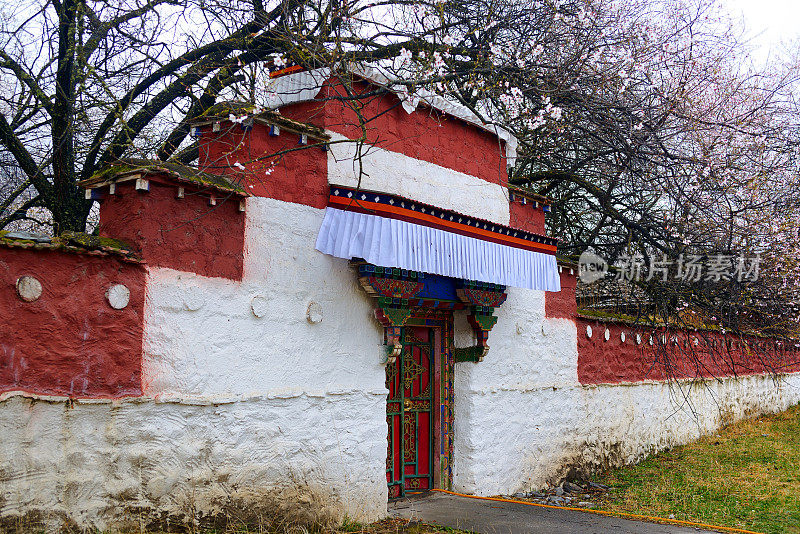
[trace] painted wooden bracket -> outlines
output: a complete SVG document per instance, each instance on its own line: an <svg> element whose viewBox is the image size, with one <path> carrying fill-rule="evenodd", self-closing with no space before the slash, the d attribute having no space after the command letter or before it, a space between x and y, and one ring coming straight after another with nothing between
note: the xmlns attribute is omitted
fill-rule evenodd
<svg viewBox="0 0 800 534"><path fill-rule="evenodd" d="M476 346L457 350L457 361L481 361L488 351L488 335L498 320L494 315L495 308L501 306L506 300L505 286L474 281L449 279L396 268L385 268L354 261L353 266L359 270L359 282L367 294L376 300L375 318L385 327L385 343L389 348L387 362L394 362L402 350L401 329L412 316L417 318L434 314L443 314L450 317L454 310L466 309L469 313L468 320L477 338Z"/></svg>
<svg viewBox="0 0 800 534"><path fill-rule="evenodd" d="M495 308L500 307L507 298L505 286L469 281L464 281L457 291L458 296L469 308L468 322L475 333L477 341L476 346L468 348L469 352L462 352L462 361L469 361L480 362L489 351L488 336L498 319L494 314Z"/></svg>
<svg viewBox="0 0 800 534"><path fill-rule="evenodd" d="M412 310L405 308L377 308L375 311L375 317L385 328L385 344L391 348L387 356L387 364L394 363L402 350L401 336L402 328L405 324L412 314Z"/></svg>
<svg viewBox="0 0 800 534"><path fill-rule="evenodd" d="M472 362L476 363L482 361L488 347L473 346L461 348L455 347L453 349L454 362Z"/></svg>
<svg viewBox="0 0 800 534"><path fill-rule="evenodd" d="M488 352L489 348L488 343L488 337L489 333L496 323L498 319L495 315L479 313L474 309L467 317L469 323L476 335L477 340L477 344L474 348L476 353L477 360L472 361L482 361L484 357Z"/></svg>

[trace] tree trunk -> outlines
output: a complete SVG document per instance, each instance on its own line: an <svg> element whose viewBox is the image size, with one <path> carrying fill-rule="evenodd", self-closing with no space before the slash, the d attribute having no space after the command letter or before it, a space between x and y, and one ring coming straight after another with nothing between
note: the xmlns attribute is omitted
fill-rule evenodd
<svg viewBox="0 0 800 534"><path fill-rule="evenodd" d="M81 214L86 209L82 205L84 201L78 195L78 189L75 184L76 179L73 123L75 99L74 68L76 49L76 37L78 9L79 0L65 0L59 10L59 23L58 66L56 76L56 89L52 120L54 205L50 207L54 215L54 233L57 235L66 230L84 231L87 211L82 217Z"/></svg>

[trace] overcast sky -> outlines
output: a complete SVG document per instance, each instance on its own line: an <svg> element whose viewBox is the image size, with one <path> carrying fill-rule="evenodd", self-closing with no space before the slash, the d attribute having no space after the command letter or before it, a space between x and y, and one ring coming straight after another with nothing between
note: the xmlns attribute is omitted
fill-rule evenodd
<svg viewBox="0 0 800 534"><path fill-rule="evenodd" d="M743 16L749 34L754 37L753 44L759 48L754 53L755 58L763 61L770 53L774 54L780 51L780 42L797 40L800 36L800 0L723 0L731 14L738 17Z"/></svg>

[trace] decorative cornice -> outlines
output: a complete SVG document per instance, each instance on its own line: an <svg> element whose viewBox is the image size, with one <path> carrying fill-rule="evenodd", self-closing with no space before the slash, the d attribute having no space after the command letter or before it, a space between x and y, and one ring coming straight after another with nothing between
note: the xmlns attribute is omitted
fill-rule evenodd
<svg viewBox="0 0 800 534"><path fill-rule="evenodd" d="M330 189L329 207L346 211L350 211L399 220L500 244L551 255L555 255L557 247L557 239L462 214L454 211L411 200L397 195L360 189L344 186L332 185Z"/></svg>
<svg viewBox="0 0 800 534"><path fill-rule="evenodd" d="M505 286L486 282L456 279L396 268L385 267L354 261L352 265L358 270L360 284L369 295L378 301L374 316L385 328L385 341L389 348L387 361L391 362L399 355L402 348L401 329L412 316L417 317L427 316L447 318L455 310L464 309L468 311L468 320L477 338L476 346L459 351L456 355L456 361L480 362L489 349L487 342L489 333L498 320L492 313L506 301Z"/></svg>
<svg viewBox="0 0 800 534"><path fill-rule="evenodd" d="M546 213L551 211L551 205L552 201L548 198L534 193L531 191L510 184L508 185L509 195L509 200L513 202L519 202L523 204L531 204L536 209L541 208Z"/></svg>

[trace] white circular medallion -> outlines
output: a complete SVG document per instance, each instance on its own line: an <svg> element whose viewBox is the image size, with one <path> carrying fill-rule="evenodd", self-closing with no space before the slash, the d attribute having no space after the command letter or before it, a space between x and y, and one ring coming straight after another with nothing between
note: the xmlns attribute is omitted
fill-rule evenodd
<svg viewBox="0 0 800 534"><path fill-rule="evenodd" d="M192 286L186 288L183 295L183 300L184 308L189 311L196 311L203 307L205 300L202 290L197 287Z"/></svg>
<svg viewBox="0 0 800 534"><path fill-rule="evenodd" d="M323 310L321 305L318 302L312 301L308 304L306 316L307 320L310 324L317 324L323 321Z"/></svg>
<svg viewBox="0 0 800 534"><path fill-rule="evenodd" d="M586 328L586 334L587 338L591 338L592 336L592 329L590 325L587 325Z"/></svg>
<svg viewBox="0 0 800 534"><path fill-rule="evenodd" d="M269 302L267 298L261 295L257 295L252 298L251 303L251 308L253 315L259 318L265 316L268 311L268 306Z"/></svg>
<svg viewBox="0 0 800 534"><path fill-rule="evenodd" d="M26 302L34 302L42 295L42 286L38 279L31 276L22 276L17 279L16 284L16 289L20 299Z"/></svg>
<svg viewBox="0 0 800 534"><path fill-rule="evenodd" d="M129 304L130 296L130 291L124 284L115 284L108 288L105 295L108 302L111 307L118 310L124 309Z"/></svg>

